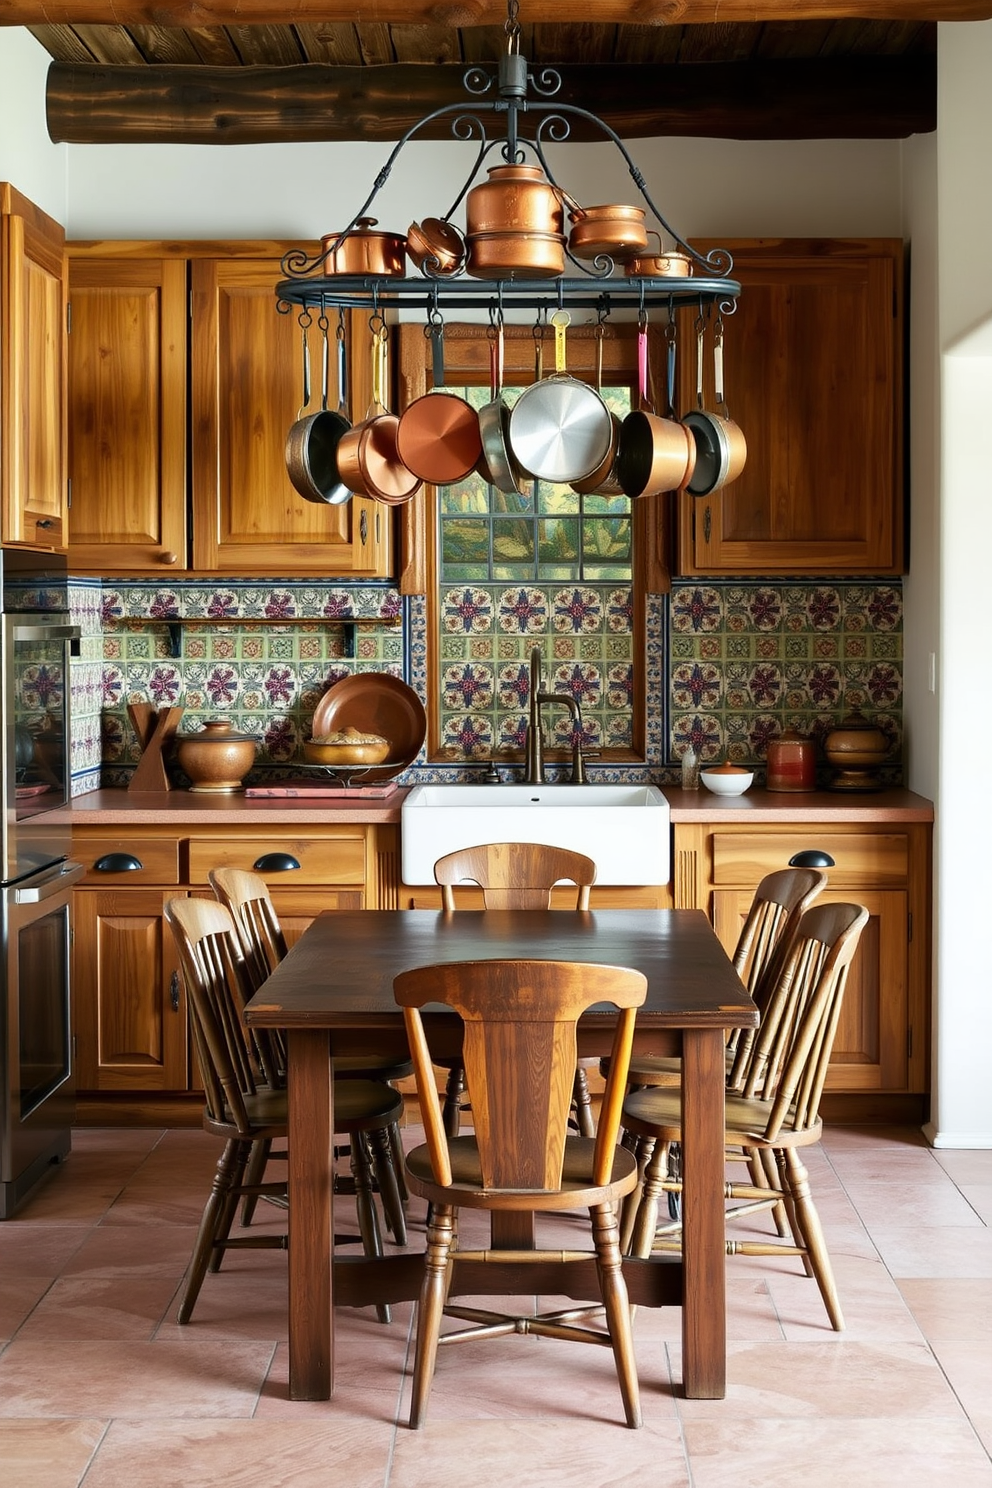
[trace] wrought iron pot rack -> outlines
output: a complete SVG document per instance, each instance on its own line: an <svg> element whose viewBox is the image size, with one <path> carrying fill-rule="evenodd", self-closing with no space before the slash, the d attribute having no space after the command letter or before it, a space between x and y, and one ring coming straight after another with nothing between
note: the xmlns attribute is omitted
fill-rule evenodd
<svg viewBox="0 0 992 1488"><path fill-rule="evenodd" d="M473 102L446 105L424 116L403 135L375 179L368 197L339 236L312 257L300 249L291 250L280 262L284 277L275 288L280 312L338 309L367 310L377 318L390 309L423 309L433 324L449 309L488 309L491 319L502 318L504 311L526 309L545 314L561 309L583 308L594 310L601 321L618 309L634 310L642 320L650 307L662 307L672 314L677 305L714 306L725 315L733 312L740 285L729 276L733 266L730 253L720 247L703 256L673 230L652 201L643 177L619 136L594 113L553 100L561 87L561 75L550 66L533 73L519 50L518 0L508 0L507 50L499 59L497 77L474 65L465 72L463 83ZM453 273L440 273L437 260L426 258L417 276L324 274L325 261L346 241L385 185L405 145L434 121L449 117L454 139L479 142L476 162L443 221L447 223L459 207L488 157L497 152L505 164L520 164L531 151L551 185L561 190L548 165L544 145L569 139L572 119L582 119L600 131L620 152L640 194L663 231L689 259L694 271L687 277L627 276L609 255L601 254L588 265L567 253L575 272L553 278L482 279L468 275L463 267ZM505 133L491 139L482 116L506 117ZM521 114L534 121L529 139L520 134Z"/></svg>

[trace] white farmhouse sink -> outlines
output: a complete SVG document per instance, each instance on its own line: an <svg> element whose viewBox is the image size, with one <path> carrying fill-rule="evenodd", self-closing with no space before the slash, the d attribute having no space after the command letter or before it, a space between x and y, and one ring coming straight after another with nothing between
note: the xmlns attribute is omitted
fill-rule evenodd
<svg viewBox="0 0 992 1488"><path fill-rule="evenodd" d="M670 814L667 800L657 787L628 785L415 785L401 807L402 879L408 886L434 883L434 862L451 851L484 843L514 841L542 843L583 853L595 860L599 885L661 885L668 882L670 861Z"/></svg>

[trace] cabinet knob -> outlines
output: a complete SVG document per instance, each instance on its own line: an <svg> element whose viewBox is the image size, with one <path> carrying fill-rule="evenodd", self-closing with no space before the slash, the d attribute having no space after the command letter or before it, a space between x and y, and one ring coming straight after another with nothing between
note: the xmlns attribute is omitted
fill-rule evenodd
<svg viewBox="0 0 992 1488"><path fill-rule="evenodd" d="M298 860L288 852L275 851L261 855L253 864L254 869L261 872L285 872L299 870L301 866Z"/></svg>
<svg viewBox="0 0 992 1488"><path fill-rule="evenodd" d="M170 1003L171 1009L174 1013L178 1013L180 1008L180 995L179 974L177 970L173 970L170 979Z"/></svg>
<svg viewBox="0 0 992 1488"><path fill-rule="evenodd" d="M175 565L178 560L178 554L172 550L159 554L160 562L165 565Z"/></svg>
<svg viewBox="0 0 992 1488"><path fill-rule="evenodd" d="M53 519L45 518L37 519L36 526L43 529L50 529L55 525Z"/></svg>
<svg viewBox="0 0 992 1488"><path fill-rule="evenodd" d="M789 866L812 868L830 868L835 866L835 861L829 853L820 849L807 849L794 854L789 860Z"/></svg>
<svg viewBox="0 0 992 1488"><path fill-rule="evenodd" d="M112 852L102 856L93 863L93 870L99 872L116 873L139 870L143 867L142 862L133 854L126 852Z"/></svg>

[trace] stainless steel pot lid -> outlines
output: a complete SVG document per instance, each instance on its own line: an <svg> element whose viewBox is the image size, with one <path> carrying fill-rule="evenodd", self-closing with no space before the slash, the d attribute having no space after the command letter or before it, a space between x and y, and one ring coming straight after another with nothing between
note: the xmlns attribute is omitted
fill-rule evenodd
<svg viewBox="0 0 992 1488"><path fill-rule="evenodd" d="M522 469L535 478L560 483L584 480L605 461L613 433L612 417L604 401L594 388L566 374L565 331L570 319L566 311L556 311L550 320L555 329L556 375L525 389L510 414L509 439L512 454Z"/></svg>

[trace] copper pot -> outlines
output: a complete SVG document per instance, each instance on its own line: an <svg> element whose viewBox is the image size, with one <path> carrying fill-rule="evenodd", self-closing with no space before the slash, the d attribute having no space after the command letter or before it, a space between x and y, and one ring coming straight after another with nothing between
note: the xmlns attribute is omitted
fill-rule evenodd
<svg viewBox="0 0 992 1488"><path fill-rule="evenodd" d="M604 255L621 262L647 249L647 234L644 223L645 213L643 208L627 206L609 205L610 206L577 207L570 211L569 218L572 225L568 242L569 252L577 259L591 260Z"/></svg>
<svg viewBox="0 0 992 1488"><path fill-rule="evenodd" d="M240 789L242 781L255 760L257 741L251 736L235 732L226 719L207 720L200 732L176 735L176 755L180 767L190 779L192 792L232 793Z"/></svg>
<svg viewBox="0 0 992 1488"><path fill-rule="evenodd" d="M663 252L660 235L655 230L648 230L646 237L657 239L658 250L656 254L638 254L627 259L624 265L625 274L632 277L686 278L692 275L692 261L688 255L679 251Z"/></svg>
<svg viewBox="0 0 992 1488"><path fill-rule="evenodd" d="M438 218L425 218L421 223L413 222L407 232L407 254L416 266L431 274L448 275L456 273L464 264L466 255L466 243L459 229L447 220Z"/></svg>
<svg viewBox="0 0 992 1488"><path fill-rule="evenodd" d="M327 275L374 275L402 277L405 272L406 238L398 234L372 231L378 221L374 218L362 217L343 239L340 233L330 233L321 238L321 248L324 255L324 270Z"/></svg>
<svg viewBox="0 0 992 1488"><path fill-rule="evenodd" d="M856 709L826 734L824 741L824 754L836 771L829 788L833 790L873 791L881 788L876 771L889 753L889 743L883 730Z"/></svg>
<svg viewBox="0 0 992 1488"><path fill-rule="evenodd" d="M398 417L388 412L382 400L386 332L384 328L372 338L372 402L365 420L355 425L340 438L337 451L337 464L341 480L355 493L371 497L388 505L400 504L412 498L423 484L403 463L397 449Z"/></svg>
<svg viewBox="0 0 992 1488"><path fill-rule="evenodd" d="M494 279L520 275L530 277L556 277L564 272L565 256L564 218L561 194L547 180L539 165L506 164L488 168L489 180L472 188L466 199L467 273L475 277Z"/></svg>
<svg viewBox="0 0 992 1488"><path fill-rule="evenodd" d="M483 279L511 279L516 276L535 278L557 277L565 271L565 239L563 234L508 231L472 234L467 238L468 256L466 271L469 275Z"/></svg>
<svg viewBox="0 0 992 1488"><path fill-rule="evenodd" d="M616 472L623 492L632 499L684 489L692 477L696 456L695 444L691 432L675 419L660 417L647 407L647 330L641 326L638 335L638 374L640 407L628 414L622 423L616 465Z"/></svg>

